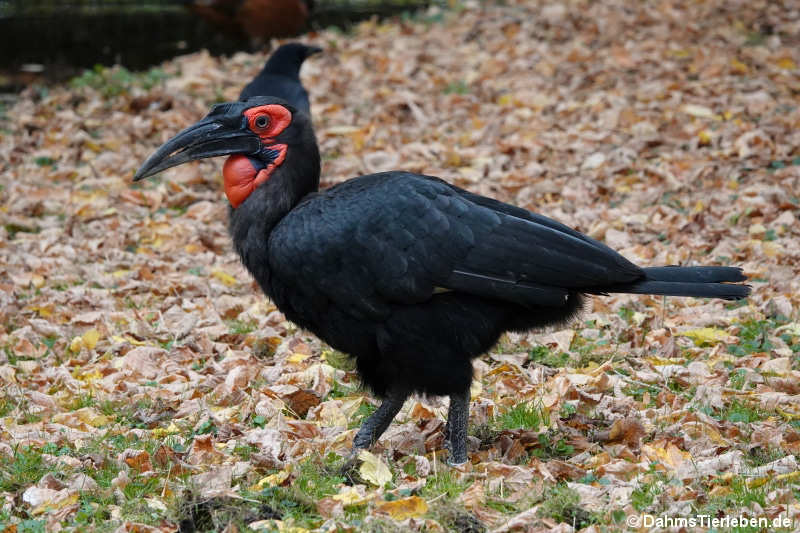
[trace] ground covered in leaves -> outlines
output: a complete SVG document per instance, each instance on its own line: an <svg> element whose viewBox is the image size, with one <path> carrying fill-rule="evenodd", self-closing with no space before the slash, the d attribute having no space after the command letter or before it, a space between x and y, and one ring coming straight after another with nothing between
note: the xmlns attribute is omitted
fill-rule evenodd
<svg viewBox="0 0 800 533"><path fill-rule="evenodd" d="M580 320L565 330L505 337L494 351L476 361L470 425L471 463L458 470L443 465L442 437L446 400L414 398L351 479L337 473L357 426L377 404L360 390L349 360L291 324L263 297L237 260L226 233L219 160L182 166L141 184L130 183L135 168L159 143L202 116L214 101L232 100L265 59L257 53L217 59L202 53L181 57L143 74L119 68L89 72L64 86L29 89L0 114L0 521L4 532L72 531L597 531L634 529L630 516L787 518L789 531L800 527L800 315L800 76L800 11L788 1L577 1L494 4L466 3L389 22L361 24L348 34L329 30L309 38L326 49L303 68L324 160L324 187L365 172L404 169L436 175L474 191L546 214L604 241L640 264L730 264L743 266L755 291L742 303L622 295L594 299ZM736 531L776 530L748 525Z"/></svg>

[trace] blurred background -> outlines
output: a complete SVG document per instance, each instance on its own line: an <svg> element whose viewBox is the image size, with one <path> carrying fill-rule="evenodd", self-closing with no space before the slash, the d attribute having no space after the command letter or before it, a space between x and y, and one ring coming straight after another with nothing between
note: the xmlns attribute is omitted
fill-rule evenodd
<svg viewBox="0 0 800 533"><path fill-rule="evenodd" d="M346 32L353 23L373 17L386 17L410 12L444 0L88 0L0 0L0 93L15 92L32 83L44 83L63 80L79 74L85 69L118 64L130 70L146 69L176 55L207 48L212 54L228 54L238 51L251 51L268 46L271 38L292 37L316 29L334 27Z"/></svg>

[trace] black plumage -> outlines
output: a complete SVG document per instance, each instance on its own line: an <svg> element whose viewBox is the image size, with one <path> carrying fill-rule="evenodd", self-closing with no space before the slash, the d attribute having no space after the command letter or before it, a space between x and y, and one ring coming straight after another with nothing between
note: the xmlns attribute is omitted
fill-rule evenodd
<svg viewBox="0 0 800 533"><path fill-rule="evenodd" d="M273 52L258 75L244 87L239 98L241 102L256 96L274 96L285 100L298 109L303 110L306 114L310 114L310 105L308 93L302 84L299 75L303 63L308 57L322 51L320 47L310 46L296 42L282 45Z"/></svg>
<svg viewBox="0 0 800 533"><path fill-rule="evenodd" d="M354 356L363 382L385 401L364 424L354 440L354 449L367 447L381 435L411 392L451 396L446 436L453 463L466 461L466 425L472 369L471 360L490 349L504 331L520 331L567 322L580 311L586 294L642 293L734 299L747 297L750 287L729 283L746 280L739 267L674 267L640 268L605 245L544 216L465 191L434 177L395 171L358 177L318 193L319 155L307 115L290 107L292 123L271 141L288 145L285 161L236 208L230 209L230 230L236 250L255 279L288 319L311 331L337 349ZM283 103L269 98L258 98L214 110L208 117L164 145L138 170L137 180L189 159L223 154L219 138L208 138L207 131L214 126L220 137L243 135L241 115ZM236 137L226 152L259 157L250 139Z"/></svg>

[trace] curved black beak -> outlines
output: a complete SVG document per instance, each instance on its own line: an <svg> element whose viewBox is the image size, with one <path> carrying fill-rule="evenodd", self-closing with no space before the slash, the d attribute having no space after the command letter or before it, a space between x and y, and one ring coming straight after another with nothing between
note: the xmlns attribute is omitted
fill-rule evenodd
<svg viewBox="0 0 800 533"><path fill-rule="evenodd" d="M255 155L261 148L260 139L247 129L246 120L242 114L244 108L242 103L217 104L206 117L197 123L185 129L164 144L144 162L134 176L133 181L140 180L172 167L194 160L232 154L242 154Z"/></svg>

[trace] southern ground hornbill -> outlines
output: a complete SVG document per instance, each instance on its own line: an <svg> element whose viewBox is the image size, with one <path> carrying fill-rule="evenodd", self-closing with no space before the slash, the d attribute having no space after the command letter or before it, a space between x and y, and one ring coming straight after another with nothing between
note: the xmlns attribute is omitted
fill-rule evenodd
<svg viewBox="0 0 800 533"><path fill-rule="evenodd" d="M251 82L246 85L240 94L239 100L244 101L255 96L275 96L283 99L293 106L310 115L310 106L309 97L299 78L299 72L304 61L310 56L323 51L319 47L305 45L301 43L288 43L277 48L271 55L260 72Z"/></svg>
<svg viewBox="0 0 800 533"><path fill-rule="evenodd" d="M358 177L319 192L320 158L309 116L277 98L257 97L246 101L216 105L204 119L179 133L150 156L135 175L135 181L194 159L228 155L223 172L226 193L230 202L229 223L234 246L250 273L288 319L311 331L333 347L354 356L362 381L384 401L353 438L353 452L370 446L380 437L411 393L449 395L450 403L445 435L452 465L467 461L466 437L473 359L491 348L505 331L522 331L566 322L580 311L586 294L630 293L739 299L749 295L749 286L726 283L746 280L739 267L676 267L640 268L605 245L544 216L465 191L434 177L395 171Z"/></svg>

